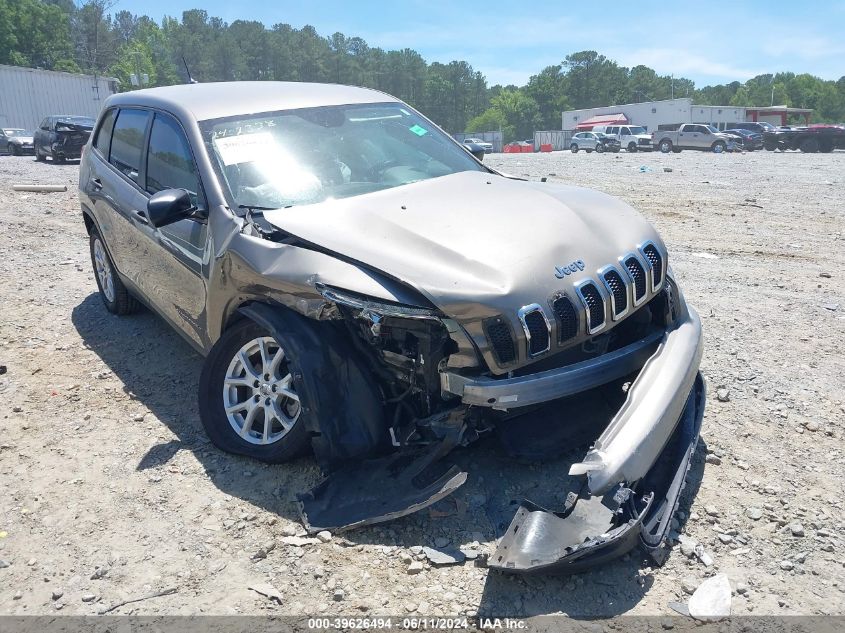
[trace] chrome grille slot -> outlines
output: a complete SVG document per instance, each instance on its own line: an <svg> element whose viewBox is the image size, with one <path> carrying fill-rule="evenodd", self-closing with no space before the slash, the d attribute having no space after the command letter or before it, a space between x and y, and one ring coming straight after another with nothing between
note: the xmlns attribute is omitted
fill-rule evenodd
<svg viewBox="0 0 845 633"><path fill-rule="evenodd" d="M560 295L553 300L552 305L553 311L557 320L558 328L558 343L563 343L573 338L577 335L579 322L577 311L571 300L566 295Z"/></svg>
<svg viewBox="0 0 845 633"><path fill-rule="evenodd" d="M506 365L516 361L516 351L514 342L510 327L502 316L490 318L485 320L483 325L498 365Z"/></svg>
<svg viewBox="0 0 845 633"><path fill-rule="evenodd" d="M639 305L645 299L647 292L647 280L645 268L636 256L632 255L627 255L624 260L625 268L629 275L633 284L633 305Z"/></svg>
<svg viewBox="0 0 845 633"><path fill-rule="evenodd" d="M616 269L609 267L601 271L601 277L604 284L610 294L612 319L616 320L624 316L628 311L628 288L623 278Z"/></svg>
<svg viewBox="0 0 845 633"><path fill-rule="evenodd" d="M641 251L647 260L650 266L651 276L651 288L652 292L656 292L661 286L663 281L664 267L663 257L653 243L647 243L642 247Z"/></svg>
<svg viewBox="0 0 845 633"><path fill-rule="evenodd" d="M526 335L528 351L528 355L532 357L547 352L550 348L550 335L551 329L550 324L539 304L532 304L522 308L519 312L519 317Z"/></svg>
<svg viewBox="0 0 845 633"><path fill-rule="evenodd" d="M586 309L587 323L587 334L593 334L603 329L606 325L604 297L594 282L588 280L577 287L577 291Z"/></svg>

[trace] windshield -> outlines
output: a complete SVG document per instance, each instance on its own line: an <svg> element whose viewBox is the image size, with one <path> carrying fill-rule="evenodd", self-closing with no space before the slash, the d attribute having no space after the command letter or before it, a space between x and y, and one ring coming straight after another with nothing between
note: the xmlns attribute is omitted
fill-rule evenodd
<svg viewBox="0 0 845 633"><path fill-rule="evenodd" d="M66 123L83 126L93 127L95 122L93 118L86 117L80 116L61 116L56 118L56 123Z"/></svg>
<svg viewBox="0 0 845 633"><path fill-rule="evenodd" d="M630 130L630 134L632 135L636 135L647 134L645 128L638 126L634 126L629 128Z"/></svg>
<svg viewBox="0 0 845 633"><path fill-rule="evenodd" d="M705 125L706 128L712 133L717 133L720 131L715 126L711 125Z"/></svg>
<svg viewBox="0 0 845 633"><path fill-rule="evenodd" d="M32 132L27 131L23 129L16 129L4 128L3 130L4 134L8 137L21 136L32 136Z"/></svg>
<svg viewBox="0 0 845 633"><path fill-rule="evenodd" d="M320 107L234 117L225 120L207 121L202 124L205 141L224 185L236 206L274 208L311 204L331 199L346 198L464 171L486 171L468 152L431 124L399 103L386 103Z"/></svg>

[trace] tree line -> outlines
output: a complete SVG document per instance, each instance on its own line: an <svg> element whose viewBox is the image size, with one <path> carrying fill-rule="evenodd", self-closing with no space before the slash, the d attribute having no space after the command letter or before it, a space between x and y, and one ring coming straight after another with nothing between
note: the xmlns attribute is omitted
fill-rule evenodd
<svg viewBox="0 0 845 633"><path fill-rule="evenodd" d="M88 0L78 6L73 0L0 0L0 63L112 76L120 80L120 90L134 90L130 75L147 77L149 87L188 81L186 66L196 81L271 80L329 82L357 85L383 90L411 104L450 132L502 130L506 140L531 137L537 129L560 129L562 110L691 96L695 103L738 106L783 105L815 109L814 121L845 122L845 75L837 81L786 72L697 89L691 79L658 74L647 66L624 67L593 50L567 54L560 64L543 68L523 86L488 86L485 76L466 61L428 62L414 49L390 50L370 46L361 38L335 33L327 38L308 25L298 29L283 23L267 26L255 20L236 20L229 24L199 8L182 12L181 19L166 17L160 21L125 10L113 11L114 0Z"/></svg>

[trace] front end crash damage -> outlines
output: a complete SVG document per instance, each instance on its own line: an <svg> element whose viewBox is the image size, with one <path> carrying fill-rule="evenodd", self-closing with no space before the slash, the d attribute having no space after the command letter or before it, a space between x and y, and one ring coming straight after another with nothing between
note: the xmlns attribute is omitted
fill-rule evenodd
<svg viewBox="0 0 845 633"><path fill-rule="evenodd" d="M621 326L584 344L595 352L540 371L518 371L496 376L486 373L481 354L463 327L421 297L418 305L397 304L317 283L325 304L317 320L262 304L250 304L241 311L273 332L284 332L290 355L302 370L293 376L298 390L314 405L303 413L317 460L328 476L313 489L299 496L301 516L309 532L351 529L397 518L425 508L457 490L469 474L446 459L449 452L510 424L510 439L520 416L541 410L554 422L557 403L615 387L623 396L613 403L619 406L590 437L591 448L569 471L578 483L568 491L563 509L549 510L524 500L488 564L504 572L573 572L611 559L640 544L660 563L665 555L664 544L697 442L704 408L704 385L698 372L702 351L701 322L670 279L663 293L639 310L654 317L631 319L625 337ZM556 419L572 427L572 409L561 406Z"/></svg>

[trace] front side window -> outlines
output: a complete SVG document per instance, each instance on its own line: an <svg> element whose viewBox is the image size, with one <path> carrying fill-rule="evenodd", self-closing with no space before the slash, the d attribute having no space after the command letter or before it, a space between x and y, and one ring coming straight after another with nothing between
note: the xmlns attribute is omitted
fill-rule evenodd
<svg viewBox="0 0 845 633"><path fill-rule="evenodd" d="M234 117L201 122L206 145L229 197L236 206L277 208L311 204L333 199L346 198L466 171L488 171L448 136L400 103L380 103L308 108Z"/></svg>
<svg viewBox="0 0 845 633"><path fill-rule="evenodd" d="M647 134L645 128L637 126L638 127L633 127L629 128L630 132L629 131L630 134L635 135Z"/></svg>
<svg viewBox="0 0 845 633"><path fill-rule="evenodd" d="M186 137L179 124L169 116L157 113L154 118L150 134L146 174L146 190L152 194L170 188L185 189L190 193L195 205L200 206L198 202L200 186L196 166Z"/></svg>
<svg viewBox="0 0 845 633"><path fill-rule="evenodd" d="M145 133L149 115L146 111L134 109L120 109L114 128L109 157L109 162L123 174L141 186L140 177L141 158Z"/></svg>

